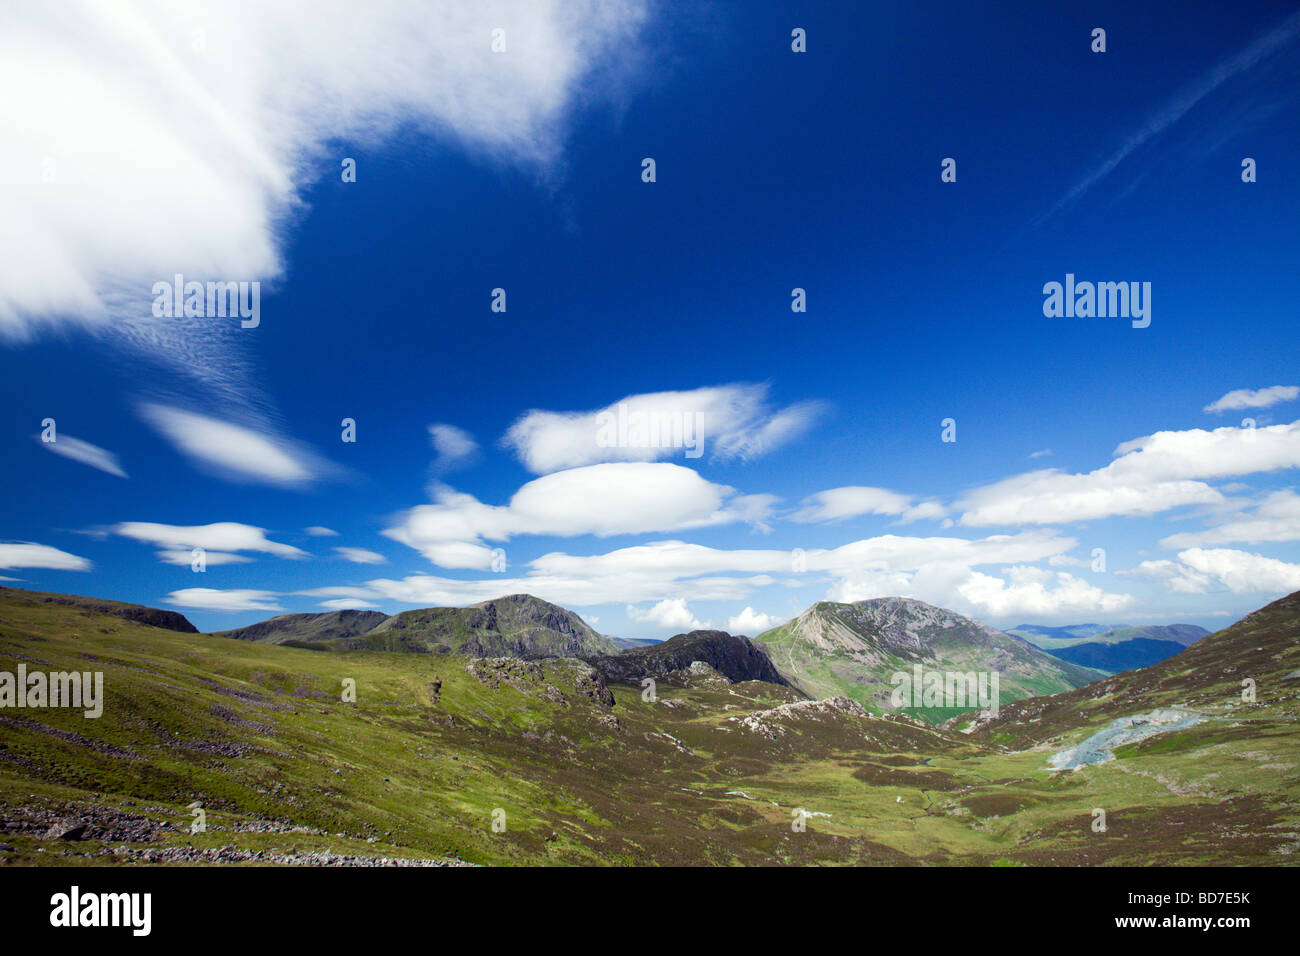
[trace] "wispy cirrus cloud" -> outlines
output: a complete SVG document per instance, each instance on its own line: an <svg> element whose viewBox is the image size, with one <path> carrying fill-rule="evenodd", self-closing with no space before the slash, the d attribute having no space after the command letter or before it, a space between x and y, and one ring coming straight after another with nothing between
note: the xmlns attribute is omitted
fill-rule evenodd
<svg viewBox="0 0 1300 956"><path fill-rule="evenodd" d="M400 127L451 148L522 166L544 179L552 177L576 107L618 97L643 57L638 35L648 15L645 0L488 0L480 3L323 0L230 0L217 4L73 2L54 6L9 3L0 7L0 88L25 91L0 110L0 221L0 339L22 340L55 326L92 329L199 380L212 395L229 404L258 408L264 400L250 373L250 333L222 320L155 319L151 309L153 283L180 273L191 279L274 282L285 273L284 244L308 186L324 176L338 176L340 156L324 151L333 142L355 151L378 144ZM505 53L492 52L493 30L504 30ZM159 215L188 229L158 229Z"/></svg>
<svg viewBox="0 0 1300 956"><path fill-rule="evenodd" d="M37 439L42 446L53 453L115 476L124 478L129 477L121 466L118 457L110 451L85 441L66 435L58 435L54 441L45 441L37 435Z"/></svg>
<svg viewBox="0 0 1300 956"><path fill-rule="evenodd" d="M1288 17L1235 54L1221 61L1193 82L1180 90L1114 151L1076 182L1038 221L1043 223L1075 202L1094 186L1108 176L1138 149L1176 124L1198 104L1232 78L1247 71L1300 38L1300 12Z"/></svg>
<svg viewBox="0 0 1300 956"><path fill-rule="evenodd" d="M252 427L165 405L149 403L141 407L141 416L194 464L230 481L301 488L323 478L338 475L342 470L300 442Z"/></svg>

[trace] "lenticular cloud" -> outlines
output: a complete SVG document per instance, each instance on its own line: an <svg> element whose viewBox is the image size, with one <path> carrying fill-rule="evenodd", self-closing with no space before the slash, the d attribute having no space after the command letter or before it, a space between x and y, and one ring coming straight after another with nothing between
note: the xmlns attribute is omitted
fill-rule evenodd
<svg viewBox="0 0 1300 956"><path fill-rule="evenodd" d="M0 337L22 341L46 326L69 324L122 330L137 344L191 365L214 387L234 387L234 376L220 361L238 337L206 324L156 320L151 316L152 284L180 273L194 279L273 280L284 271L282 239L305 183L339 173L342 146L325 155L324 144L376 142L400 123L496 158L545 170L557 156L567 108L580 87L618 85L581 82L593 72L624 68L644 14L641 0L483 0L461 3L224 0L220 4L88 2L0 7L0 88L22 92L0 101L0 219ZM504 52L492 52L494 31L503 31Z"/></svg>

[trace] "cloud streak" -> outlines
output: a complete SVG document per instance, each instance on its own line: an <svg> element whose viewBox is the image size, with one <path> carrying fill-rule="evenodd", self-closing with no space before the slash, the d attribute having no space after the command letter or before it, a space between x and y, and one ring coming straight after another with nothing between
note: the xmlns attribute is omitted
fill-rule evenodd
<svg viewBox="0 0 1300 956"><path fill-rule="evenodd" d="M1300 37L1300 13L1292 15L1234 55L1223 60L1194 82L1185 87L1153 115L1116 150L1073 185L1037 222L1046 221L1075 202L1094 186L1108 176L1134 152L1178 122L1199 103L1233 77L1245 72Z"/></svg>

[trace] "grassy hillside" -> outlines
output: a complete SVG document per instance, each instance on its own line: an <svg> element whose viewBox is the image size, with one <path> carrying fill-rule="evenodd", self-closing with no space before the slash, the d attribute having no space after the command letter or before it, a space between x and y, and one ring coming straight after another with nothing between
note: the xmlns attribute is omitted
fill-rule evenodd
<svg viewBox="0 0 1300 956"><path fill-rule="evenodd" d="M310 644L347 639L366 633L387 619L388 615L378 611L350 609L330 612L289 614L281 615L245 627L217 633L213 636L280 644L296 642Z"/></svg>
<svg viewBox="0 0 1300 956"><path fill-rule="evenodd" d="M385 619L370 631L345 641L329 642L342 649L370 649L421 653L454 651L475 656L500 655L533 658L594 654L616 654L619 650L612 640L596 632L577 614L529 595L511 595L462 608L431 608L407 611Z"/></svg>
<svg viewBox="0 0 1300 956"><path fill-rule="evenodd" d="M660 688L657 700L643 700L639 686L605 685L588 665L574 660L475 660L456 654L331 653L168 631L79 607L42 602L11 590L0 596L0 671L92 669L104 672L106 704L97 721L70 710L0 709L0 860L6 863L241 862L322 861L320 854L501 864L654 863L1027 864L1292 863L1300 846L1295 718L1297 682L1269 675L1267 701L1257 711L1225 707L1222 699L1242 672L1277 675L1294 668L1296 602L1246 631L1234 666L1196 659L1156 677L1146 690L1159 699L1185 693L1230 719L1153 739L1112 763L1064 774L1047 771L1051 734L1063 745L1088 729L1069 725L1069 713L1087 705L1084 725L1149 705L1149 697L1093 690L1046 717L1054 698L1009 705L1021 715L968 735L867 714L850 701L801 701L790 689L762 682ZM193 801L206 808L208 832L189 834ZM1091 830L1094 807L1108 809L1108 833ZM345 680L355 681L356 703L341 700ZM791 830L798 809L807 811L805 832ZM493 810L504 811L505 831L493 831Z"/></svg>

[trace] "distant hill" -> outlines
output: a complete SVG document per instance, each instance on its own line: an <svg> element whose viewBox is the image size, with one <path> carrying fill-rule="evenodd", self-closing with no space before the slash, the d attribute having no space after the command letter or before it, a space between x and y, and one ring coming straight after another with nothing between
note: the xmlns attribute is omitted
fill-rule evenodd
<svg viewBox="0 0 1300 956"><path fill-rule="evenodd" d="M183 615L177 612L110 600L72 595L32 591L24 589L0 587L0 599L11 597L34 602L69 606L100 614L106 614L149 626L185 633L198 633L198 629Z"/></svg>
<svg viewBox="0 0 1300 956"><path fill-rule="evenodd" d="M1114 643L1104 643L1087 641L1071 646L1054 649L1047 653L1071 663L1104 671L1108 673L1115 673L1150 666L1185 650L1183 645L1173 641L1153 640L1139 637Z"/></svg>
<svg viewBox="0 0 1300 956"><path fill-rule="evenodd" d="M1059 626L1048 626L1029 624L1023 624L1007 630L1008 633L1021 637L1038 646L1046 646L1037 639L1045 639L1051 641L1070 641L1090 638L1111 629L1109 626L1093 623Z"/></svg>
<svg viewBox="0 0 1300 956"><path fill-rule="evenodd" d="M414 653L445 653L453 651L471 656L537 658L619 653L619 646L587 625L578 614L530 595L516 594L464 607L441 607L410 610L391 616L372 610L346 610L323 613L281 615L246 627L217 633L213 636L331 651L378 650Z"/></svg>
<svg viewBox="0 0 1300 956"><path fill-rule="evenodd" d="M1183 647L1190 646L1211 632L1197 625L1183 624L1134 626L1128 625L1117 625L1109 627L1093 624L1085 624L1060 627L1049 627L1037 625L1021 625L1008 632L1046 650L1075 646L1087 642L1112 644L1140 638L1157 641L1172 641Z"/></svg>
<svg viewBox="0 0 1300 956"><path fill-rule="evenodd" d="M1133 626L1124 624L1104 629L1093 623L1056 628L1034 625L1021 625L1010 632L1062 660L1112 673L1149 666L1176 654L1210 633L1200 626L1185 624Z"/></svg>
<svg viewBox="0 0 1300 956"><path fill-rule="evenodd" d="M667 679L676 672L686 670L695 662L702 662L732 682L755 680L784 685L789 684L773 665L765 649L748 638L714 630L695 630L648 646L626 650L614 656L595 656L586 658L609 682L634 683L646 677L658 680Z"/></svg>
<svg viewBox="0 0 1300 956"><path fill-rule="evenodd" d="M350 609L323 613L284 614L246 627L221 632L215 632L214 636L276 644L295 642L317 643L354 637L369 631L387 619L388 615L377 611Z"/></svg>
<svg viewBox="0 0 1300 956"><path fill-rule="evenodd" d="M938 671L998 673L1000 700L1056 693L1086 684L1105 675L1049 655L1024 640L952 612L913 599L892 597L852 603L819 602L792 620L756 637L767 649L778 671L799 690L818 698L846 695L878 713L890 710L891 676L897 672L910 672L915 664ZM936 723L961 711L951 708L908 708L908 712Z"/></svg>
<svg viewBox="0 0 1300 956"><path fill-rule="evenodd" d="M527 594L516 594L460 608L432 608L408 611L389 617L367 632L337 643L345 649L363 648L415 652L456 652L474 656L509 656L530 659L535 658L618 653L619 649L613 641L593 629L576 613Z"/></svg>
<svg viewBox="0 0 1300 956"><path fill-rule="evenodd" d="M653 646L663 642L658 639L646 639L626 638L611 636L611 640L621 649L629 649Z"/></svg>

